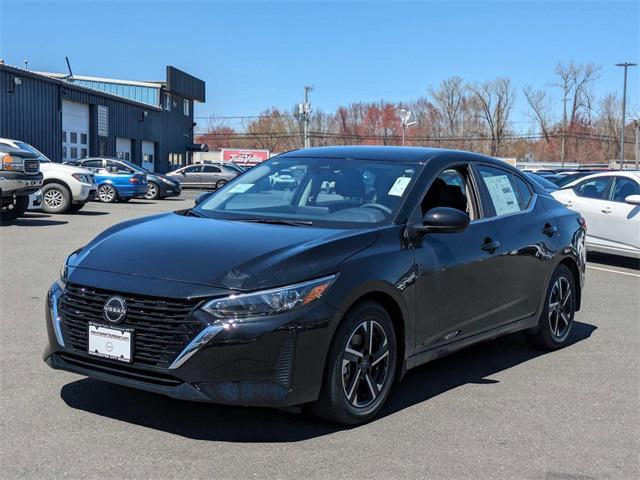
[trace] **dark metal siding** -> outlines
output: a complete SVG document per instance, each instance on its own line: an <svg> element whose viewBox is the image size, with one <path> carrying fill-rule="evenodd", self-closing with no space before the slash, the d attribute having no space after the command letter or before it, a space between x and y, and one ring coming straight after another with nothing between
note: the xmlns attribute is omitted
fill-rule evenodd
<svg viewBox="0 0 640 480"><path fill-rule="evenodd" d="M189 99L201 102L205 102L205 82L182 71L172 66L167 66L166 71L166 87L168 91Z"/></svg>
<svg viewBox="0 0 640 480"><path fill-rule="evenodd" d="M109 136L104 138L106 142L106 155L115 156L115 137L132 138L132 155L135 162L140 163L142 159L141 146L143 140L156 143L156 171L163 172L168 171L168 154L173 153L182 154L186 162L186 145L193 143L193 106L191 101L188 117L183 114L182 97L171 95L177 105L168 111L139 104L64 84L31 74L0 66L0 137L4 137L22 140L33 145L54 161L62 161L62 99L88 104L90 108L90 155L98 155L97 116L97 105L103 105L109 108ZM15 86L15 93L10 93L14 76L20 76L23 85ZM145 110L149 115L143 117Z"/></svg>

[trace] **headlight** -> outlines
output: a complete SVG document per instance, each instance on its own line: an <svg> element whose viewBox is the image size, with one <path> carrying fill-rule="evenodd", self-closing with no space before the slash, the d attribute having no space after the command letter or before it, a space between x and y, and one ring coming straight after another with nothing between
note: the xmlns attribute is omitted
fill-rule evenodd
<svg viewBox="0 0 640 480"><path fill-rule="evenodd" d="M89 175L74 173L72 175L73 178L82 183L92 183L91 178Z"/></svg>
<svg viewBox="0 0 640 480"><path fill-rule="evenodd" d="M163 182L172 185L174 185L175 182L167 178L163 177L159 177Z"/></svg>
<svg viewBox="0 0 640 480"><path fill-rule="evenodd" d="M58 278L57 282L61 289L64 289L67 281L68 272L68 268L67 261L66 259L61 268L60 273L59 280Z"/></svg>
<svg viewBox="0 0 640 480"><path fill-rule="evenodd" d="M278 314L294 310L310 303L322 297L335 280L336 274L318 279L290 286L244 294L235 295L210 301L202 307L206 312L219 319L240 319Z"/></svg>

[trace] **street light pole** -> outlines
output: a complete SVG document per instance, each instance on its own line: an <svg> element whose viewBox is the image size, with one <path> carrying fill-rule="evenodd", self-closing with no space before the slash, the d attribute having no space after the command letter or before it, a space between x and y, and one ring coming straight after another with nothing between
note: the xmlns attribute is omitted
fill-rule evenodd
<svg viewBox="0 0 640 480"><path fill-rule="evenodd" d="M636 119L635 121L634 119L635 133L635 169L638 170L640 169L639 162L640 164L640 139L639 141L640 135L640 119Z"/></svg>
<svg viewBox="0 0 640 480"><path fill-rule="evenodd" d="M409 110L404 109L400 109L399 111L401 123L402 131L402 146L405 147L405 137L407 128L417 124L417 122L411 122L409 121L413 113Z"/></svg>
<svg viewBox="0 0 640 480"><path fill-rule="evenodd" d="M622 122L621 135L620 158L620 169L622 170L624 167L624 141L625 127L626 105L627 74L628 67L638 66L634 63L625 62L614 65L617 66L624 67L624 76L622 108Z"/></svg>
<svg viewBox="0 0 640 480"><path fill-rule="evenodd" d="M298 104L297 108L297 112L295 112L295 117L301 121L302 121L303 131L303 142L304 148L310 148L310 139L309 132L310 120L311 106L309 102L309 94L314 88L310 86L304 86L304 103Z"/></svg>

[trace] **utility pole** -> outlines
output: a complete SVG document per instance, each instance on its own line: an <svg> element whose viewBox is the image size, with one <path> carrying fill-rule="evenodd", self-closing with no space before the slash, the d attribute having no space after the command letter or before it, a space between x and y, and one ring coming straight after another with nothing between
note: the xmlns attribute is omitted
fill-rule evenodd
<svg viewBox="0 0 640 480"><path fill-rule="evenodd" d="M636 119L635 121L634 119L635 133L635 169L638 170L640 169L640 139L639 141L640 135L640 119Z"/></svg>
<svg viewBox="0 0 640 480"><path fill-rule="evenodd" d="M563 128L561 142L561 166L563 169L565 165L566 153L565 147L566 137L566 130L567 116L566 103L568 100L565 93L563 100Z"/></svg>
<svg viewBox="0 0 640 480"><path fill-rule="evenodd" d="M295 116L302 121L303 125L303 140L304 148L309 148L310 146L309 128L310 122L311 105L309 102L309 93L313 90L313 86L304 86L304 103L298 104L298 109Z"/></svg>
<svg viewBox="0 0 640 480"><path fill-rule="evenodd" d="M620 169L622 170L624 167L624 141L625 127L626 105L627 74L628 67L638 66L634 63L625 62L614 65L617 66L624 67L624 76L622 108L622 122L621 135L620 158Z"/></svg>

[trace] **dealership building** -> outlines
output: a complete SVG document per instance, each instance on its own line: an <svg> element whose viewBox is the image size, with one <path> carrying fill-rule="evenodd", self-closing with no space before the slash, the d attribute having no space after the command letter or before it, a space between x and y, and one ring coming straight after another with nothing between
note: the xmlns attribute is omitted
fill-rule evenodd
<svg viewBox="0 0 640 480"><path fill-rule="evenodd" d="M194 102L205 102L205 82L171 66L166 67L165 81L134 81L29 71L0 63L0 137L22 140L34 146L56 163L93 156L109 156L123 158L157 172L164 172L191 163L193 152L201 150L204 146L193 143L194 119Z"/></svg>

